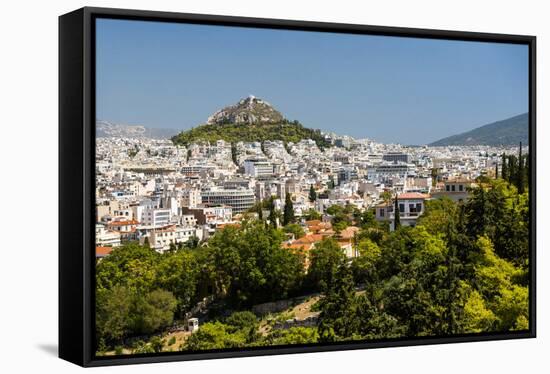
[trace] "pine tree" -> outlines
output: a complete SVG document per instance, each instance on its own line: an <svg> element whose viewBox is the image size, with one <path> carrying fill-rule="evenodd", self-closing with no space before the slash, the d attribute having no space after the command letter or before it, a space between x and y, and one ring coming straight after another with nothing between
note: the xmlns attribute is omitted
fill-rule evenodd
<svg viewBox="0 0 550 374"><path fill-rule="evenodd" d="M295 222L294 211L293 204L291 198L291 194L287 193L285 198L285 202L283 220L283 225L286 226L287 224Z"/></svg>
<svg viewBox="0 0 550 374"><path fill-rule="evenodd" d="M315 202L317 198L317 194L312 184L311 186L310 184L309 197L310 202Z"/></svg>
<svg viewBox="0 0 550 374"><path fill-rule="evenodd" d="M395 209L394 216L394 229L396 230L401 226L400 221L400 213L399 209L398 198L396 194L395 201L395 206L394 211Z"/></svg>

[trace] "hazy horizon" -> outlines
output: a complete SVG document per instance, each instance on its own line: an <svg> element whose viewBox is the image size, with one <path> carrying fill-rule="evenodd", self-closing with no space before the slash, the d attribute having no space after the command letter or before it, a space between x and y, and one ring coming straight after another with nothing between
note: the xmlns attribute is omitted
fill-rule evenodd
<svg viewBox="0 0 550 374"><path fill-rule="evenodd" d="M304 126L359 138L370 138L384 143L423 144L528 112L528 47L521 45L295 31L99 19L96 27L97 63L97 118L111 123L183 130L205 123L207 118L217 110L236 103L242 98L252 94L270 103L288 119L300 121Z"/></svg>

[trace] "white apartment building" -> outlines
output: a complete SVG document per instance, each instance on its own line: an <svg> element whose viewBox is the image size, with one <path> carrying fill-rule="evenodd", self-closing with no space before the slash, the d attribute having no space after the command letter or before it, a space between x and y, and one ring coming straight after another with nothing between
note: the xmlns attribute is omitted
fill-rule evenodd
<svg viewBox="0 0 550 374"><path fill-rule="evenodd" d="M227 205L231 207L233 214L239 214L251 208L255 202L255 195L253 189L243 188L226 189L218 187L211 187L201 191L202 203L212 205Z"/></svg>
<svg viewBox="0 0 550 374"><path fill-rule="evenodd" d="M244 173L253 177L272 176L274 171L272 163L265 158L252 158L244 161L243 165L244 167Z"/></svg>
<svg viewBox="0 0 550 374"><path fill-rule="evenodd" d="M199 189L187 189L182 191L181 196L180 205L183 207L188 207L193 208L200 204L202 202L201 199L201 193Z"/></svg>
<svg viewBox="0 0 550 374"><path fill-rule="evenodd" d="M142 210L141 218L141 222L143 225L159 227L160 226L165 226L170 223L171 215L171 210L163 208L146 208Z"/></svg>
<svg viewBox="0 0 550 374"><path fill-rule="evenodd" d="M121 245L121 234L118 232L106 229L104 225L100 224L96 224L95 229L96 246L106 246L115 247Z"/></svg>
<svg viewBox="0 0 550 374"><path fill-rule="evenodd" d="M173 225L160 228L148 230L147 234L140 237L140 243L142 246L145 242L145 238L148 238L149 244L150 247L161 253L170 249L170 244L178 244L187 242L192 237L197 237L202 240L202 230L191 227L185 227Z"/></svg>

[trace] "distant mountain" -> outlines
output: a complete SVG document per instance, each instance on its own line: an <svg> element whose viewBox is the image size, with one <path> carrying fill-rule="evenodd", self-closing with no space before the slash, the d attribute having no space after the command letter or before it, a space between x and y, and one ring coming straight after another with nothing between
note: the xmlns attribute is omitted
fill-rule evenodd
<svg viewBox="0 0 550 374"><path fill-rule="evenodd" d="M154 128L149 128L139 125L131 125L115 124L100 120L96 122L96 137L117 137L140 138L169 139L176 134L178 131L174 129Z"/></svg>
<svg viewBox="0 0 550 374"><path fill-rule="evenodd" d="M529 120L527 112L507 119L491 123L463 133L444 138L428 145L431 146L467 145L489 145L493 146L502 145L512 145L519 144L519 142L528 143Z"/></svg>
<svg viewBox="0 0 550 374"><path fill-rule="evenodd" d="M269 140L279 140L285 142L298 142L303 139L313 139L320 148L330 146L319 130L306 128L297 121L289 121L269 103L253 96L241 99L237 104L220 109L208 118L207 123L183 132L172 138L175 144L185 145L201 141L214 142L218 140L223 140L233 144L240 141L251 142L261 142Z"/></svg>

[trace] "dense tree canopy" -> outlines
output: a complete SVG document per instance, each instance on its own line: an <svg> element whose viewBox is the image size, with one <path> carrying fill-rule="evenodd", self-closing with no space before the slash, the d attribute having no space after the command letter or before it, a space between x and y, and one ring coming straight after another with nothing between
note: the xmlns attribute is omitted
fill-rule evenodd
<svg viewBox="0 0 550 374"><path fill-rule="evenodd" d="M223 306L181 345L181 349L195 350L340 341L354 339L373 339L460 334L496 331L525 330L529 325L529 190L520 193L516 186L502 178L494 180L484 178L471 191L467 201L456 202L446 199L428 201L416 227L401 226L390 232L386 222L375 221L372 211L360 211L352 206L331 206L327 211L334 226L357 225L361 229L352 241L358 257L348 259L336 238L327 237L307 252L288 248L282 245L289 232L300 238L305 230L295 222L279 228L262 220L243 220L239 226L228 226L218 231L203 245L183 246L159 255L147 245L126 244L113 250L110 255L98 261L96 268L96 314L97 336L100 346L119 346L127 337L160 332L182 317L206 296L212 296ZM303 295L319 292L317 326L270 329L251 310L252 305ZM137 344L134 352L148 352L162 349L161 342ZM272 208L273 200L267 200L259 207ZM510 173L511 163L501 171ZM225 312L237 310L228 316Z"/></svg>
<svg viewBox="0 0 550 374"><path fill-rule="evenodd" d="M322 149L330 146L319 130L311 129L305 127L296 121L283 121L279 123L266 123L250 124L246 123L210 124L201 125L186 131L180 133L172 138L173 143L186 146L192 143L203 142L215 142L218 140L223 140L230 143L245 142L258 142L280 140L286 143L296 143L303 139L310 139L315 141L318 146Z"/></svg>

